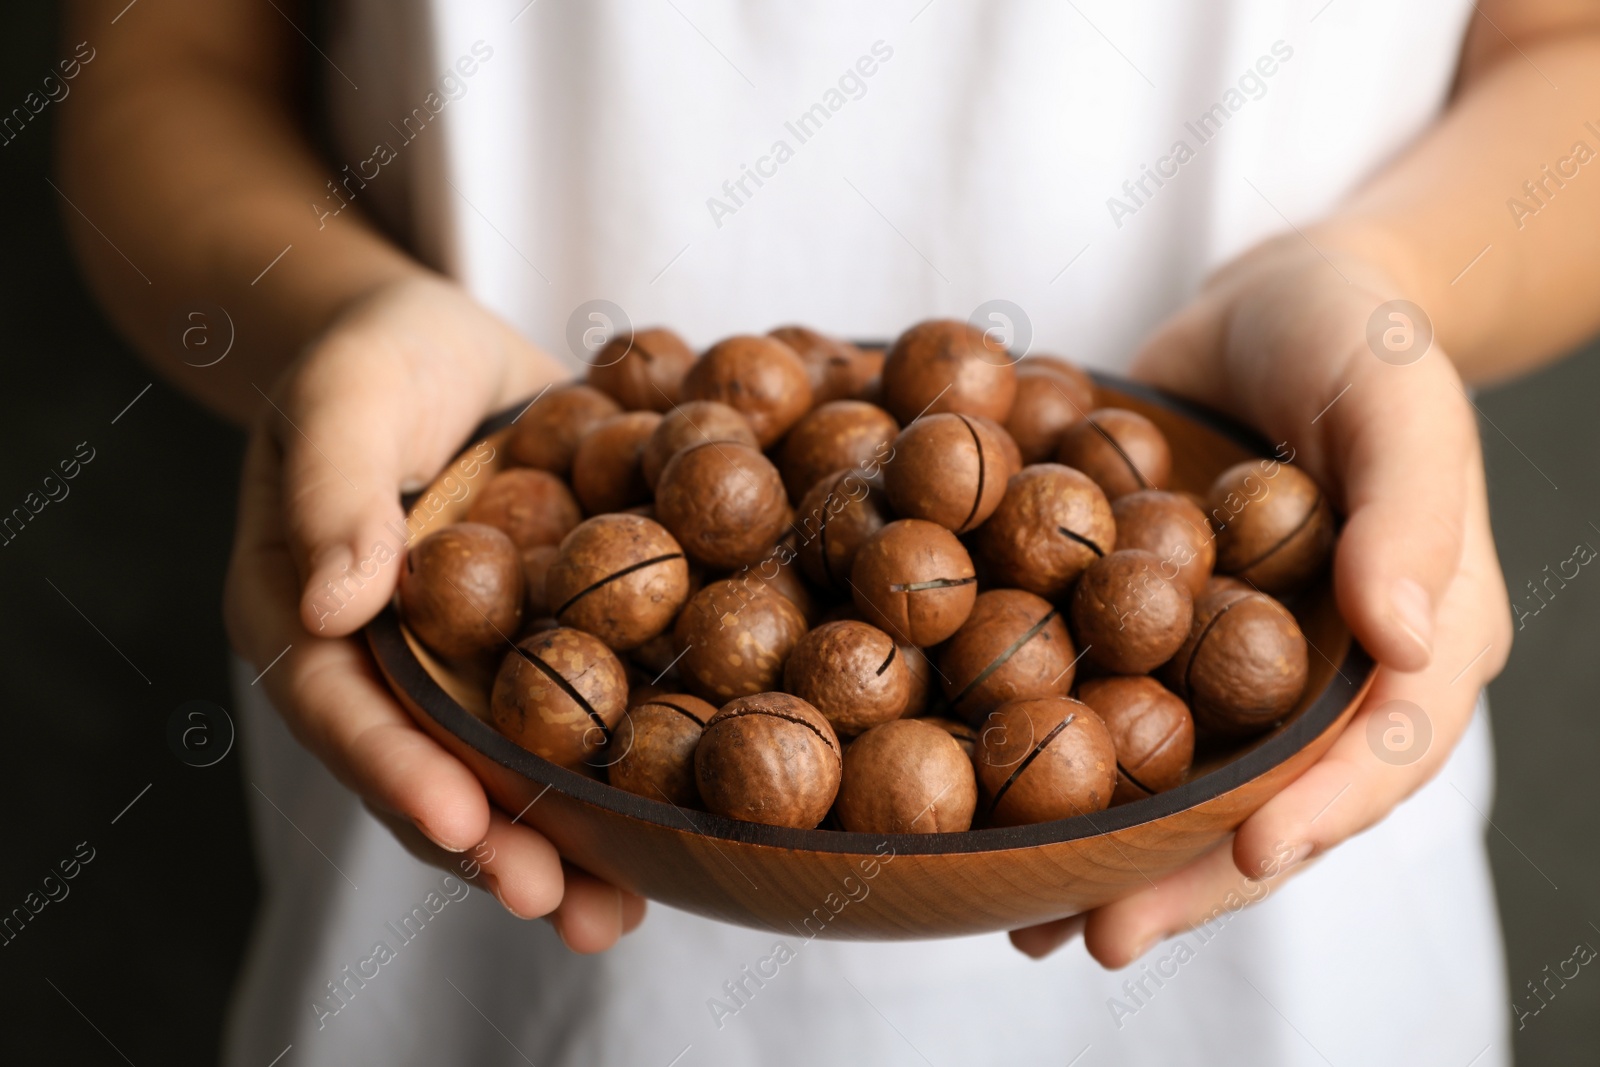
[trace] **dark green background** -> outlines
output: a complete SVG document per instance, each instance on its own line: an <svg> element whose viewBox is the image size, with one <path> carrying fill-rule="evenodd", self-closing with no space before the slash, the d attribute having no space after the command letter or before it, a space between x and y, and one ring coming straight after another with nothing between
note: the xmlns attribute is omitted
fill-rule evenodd
<svg viewBox="0 0 1600 1067"><path fill-rule="evenodd" d="M110 422L154 377L113 333L85 291L62 240L60 199L47 182L55 104L0 152L5 241L0 266L0 510L9 511L85 439L97 452L62 502L50 504L0 556L0 680L8 728L0 757L0 809L6 826L0 912L10 910L83 840L97 852L62 902L49 905L0 956L0 1062L123 1063L110 1043L137 1064L213 1063L224 1006L258 893L247 841L238 753L207 770L179 764L164 742L167 718L180 703L197 697L229 706L219 605L242 439L159 382L114 426ZM1586 570L1520 633L1509 666L1493 688L1499 789L1490 839L1514 991L1572 954L1579 940L1600 946L1600 824L1600 723L1592 709L1600 671L1600 581ZM1600 548L1600 423L1600 351L1592 348L1545 372L1480 397L1496 535L1513 597L1585 539ZM1516 1036L1519 1063L1592 1063L1600 1026L1600 980L1587 969ZM0 21L0 106L20 103L62 54L51 4L13 4ZM148 784L152 787L115 826L110 820Z"/></svg>

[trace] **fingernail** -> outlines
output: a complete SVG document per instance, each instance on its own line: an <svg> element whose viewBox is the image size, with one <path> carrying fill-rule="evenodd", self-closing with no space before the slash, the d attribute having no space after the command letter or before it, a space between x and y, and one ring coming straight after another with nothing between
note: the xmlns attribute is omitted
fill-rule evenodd
<svg viewBox="0 0 1600 1067"><path fill-rule="evenodd" d="M1307 841L1299 844L1294 848L1289 857L1277 873L1282 873L1294 869L1311 857L1315 847L1311 842Z"/></svg>
<svg viewBox="0 0 1600 1067"><path fill-rule="evenodd" d="M1431 654L1431 643L1434 625L1432 599L1419 583L1409 578L1402 578L1394 582L1391 588L1391 603L1396 619L1427 653Z"/></svg>
<svg viewBox="0 0 1600 1067"><path fill-rule="evenodd" d="M514 917L521 920L530 920L537 917L522 914L508 904L503 896L500 888L498 882L492 882L490 888L492 893L495 898L505 910Z"/></svg>
<svg viewBox="0 0 1600 1067"><path fill-rule="evenodd" d="M421 822L414 820L414 824L420 833L436 846L447 852L459 854L466 851L466 848L453 847L443 842Z"/></svg>
<svg viewBox="0 0 1600 1067"><path fill-rule="evenodd" d="M1156 932L1149 935L1137 945L1129 961L1130 964L1145 955L1156 943L1162 939L1164 935L1159 932Z"/></svg>
<svg viewBox="0 0 1600 1067"><path fill-rule="evenodd" d="M547 920L554 929L565 947L570 951L574 951L568 941L565 933L562 919L558 911L548 916Z"/></svg>

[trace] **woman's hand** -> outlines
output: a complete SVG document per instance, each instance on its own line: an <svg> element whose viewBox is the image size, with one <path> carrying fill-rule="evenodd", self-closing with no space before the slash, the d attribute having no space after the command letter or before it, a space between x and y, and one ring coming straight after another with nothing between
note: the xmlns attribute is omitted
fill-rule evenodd
<svg viewBox="0 0 1600 1067"><path fill-rule="evenodd" d="M1414 362L1398 365L1378 358L1367 342L1368 322L1380 304L1403 295L1372 259L1335 253L1337 234L1275 238L1216 274L1198 299L1159 329L1136 359L1135 376L1240 418L1294 451L1294 459L1324 486L1346 518L1333 561L1334 586L1341 615L1379 664L1374 685L1346 729L1320 761L1243 823L1231 839L1179 871L1088 914L1012 933L1017 948L1040 957L1082 929L1089 952L1106 967L1124 967L1157 941L1210 919L1232 891L1254 900L1246 879L1276 876L1374 824L1436 773L1468 725L1480 688L1501 670L1512 642L1509 606L1490 531L1482 461L1473 410L1453 364L1436 346ZM1368 720L1395 699L1418 705L1432 726L1428 751L1402 766L1383 760L1368 743Z"/></svg>
<svg viewBox="0 0 1600 1067"><path fill-rule="evenodd" d="M343 313L263 400L246 456L236 535L224 602L232 645L260 669L269 667L261 681L297 738L391 827L414 854L454 871L469 849L491 891L515 916L548 916L569 946L584 953L605 949L643 919L644 901L563 864L548 839L493 809L474 773L422 731L392 697L357 633L392 597L401 560L397 553L371 577L348 579L358 561L373 561L375 545L393 546L403 518L399 493L423 487L446 464L485 415L529 395L565 372L449 282L419 272L374 291Z"/></svg>

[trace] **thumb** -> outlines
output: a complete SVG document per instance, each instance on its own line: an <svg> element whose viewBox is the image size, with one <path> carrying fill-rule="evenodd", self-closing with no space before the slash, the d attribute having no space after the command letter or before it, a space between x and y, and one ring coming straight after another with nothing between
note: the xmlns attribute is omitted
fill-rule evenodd
<svg viewBox="0 0 1600 1067"><path fill-rule="evenodd" d="M403 474L399 447L385 426L369 425L361 409L323 404L306 407L297 420L281 407L267 416L277 421L273 432L282 447L286 536L303 585L300 601L301 621L310 633L326 637L346 636L367 623L389 601L398 580L398 566L407 546L408 534L397 495Z"/></svg>
<svg viewBox="0 0 1600 1067"><path fill-rule="evenodd" d="M1481 461L1480 445L1470 403L1450 360L1435 351L1414 365L1398 366L1358 358L1348 395L1329 411L1320 448L1334 483L1342 485L1347 518L1336 549L1334 576L1337 602L1353 633L1381 663L1401 671L1423 670L1431 659L1436 610L1461 564L1471 472Z"/></svg>

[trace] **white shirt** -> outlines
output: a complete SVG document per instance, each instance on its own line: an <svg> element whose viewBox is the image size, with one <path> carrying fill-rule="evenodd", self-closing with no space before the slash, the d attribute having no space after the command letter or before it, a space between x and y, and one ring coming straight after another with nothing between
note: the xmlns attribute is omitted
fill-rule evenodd
<svg viewBox="0 0 1600 1067"><path fill-rule="evenodd" d="M1112 369L1220 263L1262 237L1315 219L1419 134L1445 103L1471 6L1468 0L1148 3L915 0L889 5L523 0L470 4L351 0L341 10L326 76L341 176L361 175L312 210L356 203L546 349L576 364L566 323L586 300L611 300L637 325L670 324L695 345L796 320L848 337L884 337L933 314L963 317L997 297L1021 307L1033 347ZM910 944L812 942L717 924L660 906L611 953L582 959L566 952L545 924L514 921L486 893L412 861L241 681L239 708L250 777L282 810L255 805L264 907L229 1022L228 1063L263 1064L291 1044L283 1063L790 1064L1502 1064L1510 1061L1506 992L1480 815L1490 807L1490 752L1484 708L1439 777L1373 830L1343 845L1208 936L1169 939L1122 973L1103 972L1076 942L1041 964L1020 956L1002 935ZM729 1014L726 984L775 955L786 959Z"/></svg>

